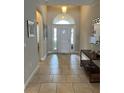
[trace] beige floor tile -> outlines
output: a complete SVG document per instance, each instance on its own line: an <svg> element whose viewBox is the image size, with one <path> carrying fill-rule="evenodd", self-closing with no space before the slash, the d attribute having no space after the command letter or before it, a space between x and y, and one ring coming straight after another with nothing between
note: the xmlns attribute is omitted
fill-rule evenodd
<svg viewBox="0 0 124 93"><path fill-rule="evenodd" d="M60 74L62 75L57 74L59 75L53 75L53 77L64 77L65 79L66 75Z"/></svg>
<svg viewBox="0 0 124 93"><path fill-rule="evenodd" d="M71 68L67 65L62 65L59 67L63 70L69 70Z"/></svg>
<svg viewBox="0 0 124 93"><path fill-rule="evenodd" d="M66 75L66 82L81 82L79 75Z"/></svg>
<svg viewBox="0 0 124 93"><path fill-rule="evenodd" d="M40 69L40 74L44 75L48 75L52 73L51 72L50 69L42 69L41 71Z"/></svg>
<svg viewBox="0 0 124 93"><path fill-rule="evenodd" d="M39 92L40 93L56 93L56 84L54 83L45 83L41 84L41 86Z"/></svg>
<svg viewBox="0 0 124 93"><path fill-rule="evenodd" d="M43 75L39 74L39 75L34 76L30 82L31 83L39 83L44 82L44 83L48 82L52 82L53 76L54 75Z"/></svg>
<svg viewBox="0 0 124 93"><path fill-rule="evenodd" d="M83 69L79 66L81 65L70 65L70 68L73 69L77 70L81 70Z"/></svg>
<svg viewBox="0 0 124 93"><path fill-rule="evenodd" d="M25 90L25 93L38 93L40 88L40 84L35 84L37 83L33 84L29 84Z"/></svg>
<svg viewBox="0 0 124 93"><path fill-rule="evenodd" d="M44 65L40 64L39 69L40 70L45 70L49 69L49 66L46 64L42 64Z"/></svg>
<svg viewBox="0 0 124 93"><path fill-rule="evenodd" d="M70 62L71 65L79 65L81 63L76 59L71 59Z"/></svg>
<svg viewBox="0 0 124 93"><path fill-rule="evenodd" d="M53 76L54 75L43 75L41 76L39 81L42 82L46 83L51 82L52 82Z"/></svg>
<svg viewBox="0 0 124 93"><path fill-rule="evenodd" d="M89 83L73 83L73 86L75 93L93 93L91 88L89 87Z"/></svg>
<svg viewBox="0 0 124 93"><path fill-rule="evenodd" d="M40 74L36 74L36 75L32 77L31 82L30 80L29 84L36 83L41 83L39 82L40 80Z"/></svg>
<svg viewBox="0 0 124 93"><path fill-rule="evenodd" d="M90 86L89 83L73 83L73 87L79 87L77 86L82 87L89 87Z"/></svg>
<svg viewBox="0 0 124 93"><path fill-rule="evenodd" d="M91 89L89 87L85 87L77 86L78 87L74 87L74 89L75 93L93 93Z"/></svg>
<svg viewBox="0 0 124 93"><path fill-rule="evenodd" d="M49 69L60 69L61 68L60 65L48 65L49 67Z"/></svg>
<svg viewBox="0 0 124 93"><path fill-rule="evenodd" d="M62 70L59 68L55 68L57 69L51 69L50 73L54 75L56 74L60 75L58 74L62 74Z"/></svg>
<svg viewBox="0 0 124 93"><path fill-rule="evenodd" d="M79 78L81 76L77 74L72 74L70 75L65 75L65 77L74 77Z"/></svg>
<svg viewBox="0 0 124 93"><path fill-rule="evenodd" d="M29 83L29 86L26 88L25 93L100 93L100 84L98 83L89 83L89 81L88 77L85 73L84 68L83 70L80 66L79 56L75 55L59 55L61 54L56 55L52 54L54 55L49 55L47 59L46 60L39 63L39 68L38 70L32 79Z"/></svg>
<svg viewBox="0 0 124 93"><path fill-rule="evenodd" d="M53 78L52 82L57 82L55 83L62 82L66 82L66 79L64 75L54 75Z"/></svg>
<svg viewBox="0 0 124 93"><path fill-rule="evenodd" d="M81 74L83 75L80 75L80 78L81 82L85 82L89 83L89 79L85 74Z"/></svg>
<svg viewBox="0 0 124 93"><path fill-rule="evenodd" d="M62 74L65 75L71 75L72 73L72 71L71 70L63 69Z"/></svg>
<svg viewBox="0 0 124 93"><path fill-rule="evenodd" d="M100 83L89 83L90 86L93 92L94 93L100 93Z"/></svg>
<svg viewBox="0 0 124 93"><path fill-rule="evenodd" d="M100 93L100 90L93 90L93 93Z"/></svg>
<svg viewBox="0 0 124 93"><path fill-rule="evenodd" d="M57 86L72 86L73 83L56 83Z"/></svg>
<svg viewBox="0 0 124 93"><path fill-rule="evenodd" d="M57 93L74 93L74 90L71 83L61 83L57 84Z"/></svg>

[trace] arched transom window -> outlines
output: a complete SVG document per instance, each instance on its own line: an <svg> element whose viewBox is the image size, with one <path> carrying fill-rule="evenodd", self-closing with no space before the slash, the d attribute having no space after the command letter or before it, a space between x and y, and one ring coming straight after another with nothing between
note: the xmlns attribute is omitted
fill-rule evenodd
<svg viewBox="0 0 124 93"><path fill-rule="evenodd" d="M53 24L75 24L75 23L74 19L70 16L66 14L60 14L56 16L53 21Z"/></svg>

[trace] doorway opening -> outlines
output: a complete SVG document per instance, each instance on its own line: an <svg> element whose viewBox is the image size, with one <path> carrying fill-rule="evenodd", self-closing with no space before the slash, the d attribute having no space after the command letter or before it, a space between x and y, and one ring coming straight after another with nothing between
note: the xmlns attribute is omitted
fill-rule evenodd
<svg viewBox="0 0 124 93"><path fill-rule="evenodd" d="M60 14L56 16L53 21L52 30L52 51L58 53L71 53L75 51L75 43L76 37L75 39L76 35L75 30L76 28L74 19L69 15L65 14Z"/></svg>
<svg viewBox="0 0 124 93"><path fill-rule="evenodd" d="M41 12L40 10L39 12L38 8L35 12L35 15L36 19L35 17L36 23L37 31L36 29L37 33L37 37L36 35L37 39L37 43L38 49L39 60L41 60L43 57L44 56L43 52L44 54L43 47L44 49L43 45L44 47L43 42L43 16Z"/></svg>

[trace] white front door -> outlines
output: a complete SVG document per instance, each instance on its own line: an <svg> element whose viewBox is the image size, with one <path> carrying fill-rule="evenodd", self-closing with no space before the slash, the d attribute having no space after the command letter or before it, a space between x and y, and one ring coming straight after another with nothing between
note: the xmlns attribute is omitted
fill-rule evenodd
<svg viewBox="0 0 124 93"><path fill-rule="evenodd" d="M63 26L62 27L58 27L57 30L58 35L57 33L58 42L57 45L58 43L58 52L61 53L70 53L71 47L71 37L70 39L71 35L71 28Z"/></svg>
<svg viewBox="0 0 124 93"><path fill-rule="evenodd" d="M76 37L75 30L75 26L73 25L53 25L52 36L52 52L59 53L70 53L74 51L75 51L75 35Z"/></svg>

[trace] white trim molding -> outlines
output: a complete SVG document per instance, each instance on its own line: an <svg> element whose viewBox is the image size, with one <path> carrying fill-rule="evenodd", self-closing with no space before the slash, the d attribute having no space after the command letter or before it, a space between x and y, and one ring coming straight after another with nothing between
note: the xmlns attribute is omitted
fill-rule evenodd
<svg viewBox="0 0 124 93"><path fill-rule="evenodd" d="M46 54L45 56L41 58L41 60L45 60L47 56Z"/></svg>

